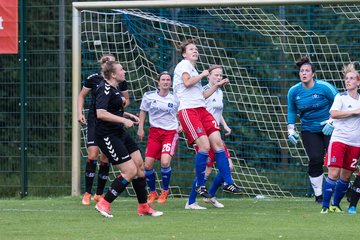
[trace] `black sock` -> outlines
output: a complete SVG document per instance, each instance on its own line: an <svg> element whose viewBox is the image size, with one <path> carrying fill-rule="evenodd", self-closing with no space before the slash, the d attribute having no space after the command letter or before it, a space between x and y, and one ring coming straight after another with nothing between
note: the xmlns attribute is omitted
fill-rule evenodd
<svg viewBox="0 0 360 240"><path fill-rule="evenodd" d="M107 202L113 202L117 197L119 195L124 191L129 182L120 175L118 176L117 176L111 185L110 189L109 189L104 198Z"/></svg>
<svg viewBox="0 0 360 240"><path fill-rule="evenodd" d="M106 183L108 178L109 172L109 164L107 163L100 162L98 174L98 184L96 192L97 195L99 195L103 194Z"/></svg>
<svg viewBox="0 0 360 240"><path fill-rule="evenodd" d="M95 160L88 159L86 164L85 173L85 190L86 192L91 194L91 191L94 179L97 163L97 161Z"/></svg>
<svg viewBox="0 0 360 240"><path fill-rule="evenodd" d="M356 180L355 178L351 191L350 203L350 207L352 206L356 207L360 197L360 176L356 176Z"/></svg>
<svg viewBox="0 0 360 240"><path fill-rule="evenodd" d="M147 196L146 183L146 179L144 178L136 178L135 180L134 178L132 182L133 186L134 190L135 190L138 201L139 204L146 203L147 201Z"/></svg>

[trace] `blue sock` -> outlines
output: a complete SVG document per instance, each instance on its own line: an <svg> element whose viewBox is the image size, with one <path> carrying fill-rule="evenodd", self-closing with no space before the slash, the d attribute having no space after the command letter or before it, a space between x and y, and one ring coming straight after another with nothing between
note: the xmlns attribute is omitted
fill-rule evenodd
<svg viewBox="0 0 360 240"><path fill-rule="evenodd" d="M188 201L189 205L194 203L195 201L196 203L197 192L195 190L197 180L195 176L195 180L194 178L192 186L189 196ZM205 180L204 178L204 185L207 180L207 177Z"/></svg>
<svg viewBox="0 0 360 240"><path fill-rule="evenodd" d="M166 168L161 167L162 181L163 186L163 190L168 190L169 188L170 179L172 170L171 166L170 166Z"/></svg>
<svg viewBox="0 0 360 240"><path fill-rule="evenodd" d="M226 184L233 184L234 182L231 176L231 173L228 159L226 156L225 151L223 148L222 150L216 151L215 152L216 165L223 178L223 179Z"/></svg>
<svg viewBox="0 0 360 240"><path fill-rule="evenodd" d="M223 179L221 174L222 173L218 172L213 181L211 186L209 190L209 194L214 197L217 190L222 184L223 183Z"/></svg>
<svg viewBox="0 0 360 240"><path fill-rule="evenodd" d="M195 169L197 181L196 186L203 186L205 185L204 181L205 177L206 163L208 157L208 153L203 152L199 151L196 155L195 165Z"/></svg>
<svg viewBox="0 0 360 240"><path fill-rule="evenodd" d="M331 198L334 192L335 188L336 184L337 186L337 181L335 180L333 180L328 177L326 177L323 189L323 198L322 207L325 208L323 207L329 208Z"/></svg>
<svg viewBox="0 0 360 240"><path fill-rule="evenodd" d="M155 171L153 168L149 170L145 170L145 175L147 184L150 189L151 192L154 192L156 190L155 177L156 177L155 175Z"/></svg>
<svg viewBox="0 0 360 240"><path fill-rule="evenodd" d="M339 179L337 183L333 199L333 205L335 206L339 206L340 202L344 196L349 186L349 182L345 182L344 180L340 179Z"/></svg>
<svg viewBox="0 0 360 240"><path fill-rule="evenodd" d="M194 203L196 201L197 193L195 190L197 179L195 176L195 180L194 178L192 186L189 196L188 201L189 205Z"/></svg>

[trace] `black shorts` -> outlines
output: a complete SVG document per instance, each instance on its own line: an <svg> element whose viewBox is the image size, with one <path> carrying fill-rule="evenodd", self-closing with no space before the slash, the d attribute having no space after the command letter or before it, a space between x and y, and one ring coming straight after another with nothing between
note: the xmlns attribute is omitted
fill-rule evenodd
<svg viewBox="0 0 360 240"><path fill-rule="evenodd" d="M113 134L106 136L97 136L95 141L99 144L98 145L101 150L107 157L112 165L115 165L123 163L127 161L131 160L130 154L138 150L140 150L139 149L136 143L130 136L128 132L124 132L120 134Z"/></svg>
<svg viewBox="0 0 360 240"><path fill-rule="evenodd" d="M87 118L87 147L93 146L97 146L95 139L95 115L89 111Z"/></svg>
<svg viewBox="0 0 360 240"><path fill-rule="evenodd" d="M301 132L302 141L307 154L309 158L309 165L320 164L321 166L324 162L324 159L329 143L331 136L325 135L321 132L314 133L310 132Z"/></svg>

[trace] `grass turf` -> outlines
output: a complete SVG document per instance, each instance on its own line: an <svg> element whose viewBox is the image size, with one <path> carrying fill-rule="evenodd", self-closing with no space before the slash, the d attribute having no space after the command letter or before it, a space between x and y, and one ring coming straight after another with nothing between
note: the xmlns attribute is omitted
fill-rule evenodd
<svg viewBox="0 0 360 240"><path fill-rule="evenodd" d="M128 240L137 239L153 239L157 240L168 239L184 239L199 240L204 239L208 240L215 239L227 240L234 239L273 239L355 239L357 233L351 230L359 223L359 216L345 213L337 214L333 213L325 214L320 214L321 206L317 204L311 199L302 198L290 199L265 199L257 200L248 198L234 199L219 199L226 207L222 209L217 209L210 205L203 203L199 198L199 204L209 208L205 210L184 210L186 199L176 199L170 198L165 205L154 204L156 209L164 212L164 216L158 217L140 216L136 214L137 203L135 198L120 198L112 204L112 213L115 217L111 219L102 217L94 208L94 200L90 206L82 206L80 197L38 198L29 197L24 199L0 199L0 239L124 239ZM347 205L345 201L342 207L346 210Z"/></svg>

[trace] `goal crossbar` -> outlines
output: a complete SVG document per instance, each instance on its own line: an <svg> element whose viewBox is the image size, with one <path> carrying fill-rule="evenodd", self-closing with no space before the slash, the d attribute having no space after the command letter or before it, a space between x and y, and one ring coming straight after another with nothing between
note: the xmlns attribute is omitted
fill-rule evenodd
<svg viewBox="0 0 360 240"><path fill-rule="evenodd" d="M260 6L279 5L277 6L286 5L298 5L321 4L328 4L351 3L358 3L360 0L255 0L251 1L245 0L219 0L215 1L201 0L195 0L191 1L187 0L174 0L170 1L166 0L157 0L155 1L118 1L82 2L73 2L73 7L79 10L109 9L118 8L124 8L122 9L131 8L178 8L185 7L189 8L200 7L228 7L251 6Z"/></svg>

